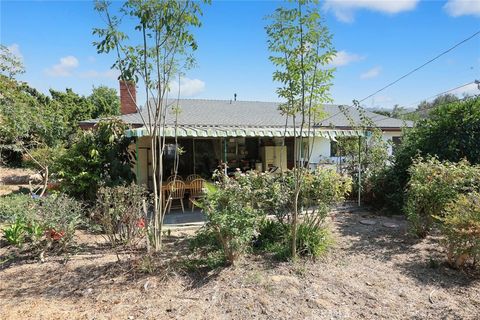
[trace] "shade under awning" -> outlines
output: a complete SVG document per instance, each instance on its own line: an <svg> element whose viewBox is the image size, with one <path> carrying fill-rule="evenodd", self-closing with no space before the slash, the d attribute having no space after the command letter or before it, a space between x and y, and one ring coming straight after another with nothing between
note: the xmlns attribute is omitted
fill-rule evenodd
<svg viewBox="0 0 480 320"><path fill-rule="evenodd" d="M295 132L294 128L268 127L247 127L243 128L233 127L223 127L219 126L213 127L185 126L176 127L168 127L160 129L159 136L172 137L257 137L290 137L299 136L300 133L298 127ZM322 137L334 140L338 137L352 137L365 136L362 130L348 130L316 129L311 129L309 130L302 130L302 137ZM126 137L136 137L151 136L150 130L144 127L126 130Z"/></svg>

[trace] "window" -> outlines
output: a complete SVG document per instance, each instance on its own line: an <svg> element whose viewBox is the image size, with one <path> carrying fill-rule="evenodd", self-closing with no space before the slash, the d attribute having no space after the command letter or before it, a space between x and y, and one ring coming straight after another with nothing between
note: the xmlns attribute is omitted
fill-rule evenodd
<svg viewBox="0 0 480 320"><path fill-rule="evenodd" d="M335 157L339 156L338 153L339 152L338 147L338 143L335 141L331 140L330 143L330 157Z"/></svg>
<svg viewBox="0 0 480 320"><path fill-rule="evenodd" d="M398 150L399 147L402 141L402 137L392 137L392 153L395 154L396 150Z"/></svg>

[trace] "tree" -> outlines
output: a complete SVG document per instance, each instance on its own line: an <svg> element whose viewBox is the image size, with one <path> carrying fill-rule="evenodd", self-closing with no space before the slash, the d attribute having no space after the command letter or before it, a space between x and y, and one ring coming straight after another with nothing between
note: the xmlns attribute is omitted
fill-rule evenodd
<svg viewBox="0 0 480 320"><path fill-rule="evenodd" d="M95 8L105 19L107 25L103 28L95 28L92 32L101 39L94 43L99 53L114 53L116 60L112 66L120 71L120 80L137 85L143 85L146 99L147 118L142 120L149 136L153 137L151 144L151 150L153 185L153 238L155 250L161 250L163 218L166 212L160 190L163 179L163 158L165 142L164 130L166 113L171 111L178 115L178 106L168 102L169 87L171 82L181 75L182 71L192 66L194 61L192 52L198 48L191 29L201 25L199 18L202 13L201 7L199 2L187 0L183 1L167 0L163 1L147 0L127 0L120 9L122 17L112 14L110 4L106 1L95 1ZM129 33L122 31L124 27L130 28L133 22L134 30ZM122 24L123 19L130 19L127 24ZM140 110L137 103L136 108Z"/></svg>
<svg viewBox="0 0 480 320"><path fill-rule="evenodd" d="M109 119L107 120L102 120L95 126L93 130L79 132L71 148L67 150L56 162L56 171L62 179L62 189L70 195L83 200L94 201L98 188L102 186L115 186L132 182L134 177L130 164L131 160L128 148L132 139L125 136L125 132L128 128L126 124L117 119Z"/></svg>
<svg viewBox="0 0 480 320"><path fill-rule="evenodd" d="M104 86L97 87L93 87L92 94L88 97L89 103L93 106L93 110L91 116L93 118L98 118L121 114L120 113L120 102L119 98L115 89Z"/></svg>
<svg viewBox="0 0 480 320"><path fill-rule="evenodd" d="M465 158L472 164L480 164L480 98L477 96L438 105L437 107L429 109L429 117L418 121L415 127L406 131L401 144L394 157L394 164L389 173L390 180L395 183L389 187L387 184L382 190L389 202L387 205L398 211L403 205L403 196L406 185L410 177L408 170L417 156L435 156L441 161L447 160L453 162L458 162Z"/></svg>
<svg viewBox="0 0 480 320"><path fill-rule="evenodd" d="M287 101L280 106L280 110L292 124L294 128L295 149L294 160L294 179L295 187L292 212L291 227L292 238L291 245L291 253L294 260L297 255L297 229L299 209L299 196L303 178L302 169L305 164L299 165L298 152L297 146L303 147L305 130L309 136L314 124L322 115L322 104L331 100L329 95L334 69L326 67L336 54L331 42L332 37L320 16L320 7L317 1L300 0L288 8L280 7L269 17L272 22L266 29L268 37L268 47L272 54L269 59L277 69L273 74L273 80L279 82L280 86L277 90L278 96Z"/></svg>
<svg viewBox="0 0 480 320"><path fill-rule="evenodd" d="M5 46L0 44L0 74L4 75L10 78L12 78L17 75L26 72L22 61L20 57L14 54L9 48Z"/></svg>

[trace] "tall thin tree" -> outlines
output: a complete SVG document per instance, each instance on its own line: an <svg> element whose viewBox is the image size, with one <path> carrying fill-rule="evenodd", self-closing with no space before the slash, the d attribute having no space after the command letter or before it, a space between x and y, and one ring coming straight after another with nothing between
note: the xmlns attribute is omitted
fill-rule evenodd
<svg viewBox="0 0 480 320"><path fill-rule="evenodd" d="M94 43L99 53L108 53L113 52L115 56L113 67L120 70L120 80L142 85L145 91L146 105L146 117L141 115L143 124L147 131L148 135L152 137L150 150L152 162L153 196L153 220L151 226L153 237L153 246L155 250L161 250L163 218L166 212L161 188L163 179L163 156L165 149L165 137L166 119L169 112L178 112L169 98L171 83L187 69L194 65L193 51L198 48L192 30L201 26L200 17L202 13L201 3L197 1L186 0L182 1L170 0L128 0L121 7L117 15L113 14L111 3L103 0L95 1L95 8L101 15L106 23L105 28L94 28L93 33L99 37L100 41ZM127 33L123 31L122 27L131 28ZM135 107L140 111L139 105ZM123 25L124 20L129 20Z"/></svg>
<svg viewBox="0 0 480 320"><path fill-rule="evenodd" d="M320 14L320 7L318 1L299 0L297 1L289 1L289 6L277 8L269 18L272 22L266 28L268 39L268 47L271 53L270 60L276 68L273 74L273 80L281 84L277 89L278 96L284 100L279 109L287 118L286 125L293 126L294 146L294 178L295 190L293 194L292 207L291 232L292 236L291 249L292 258L295 259L297 255L297 235L298 217L301 210L299 206L299 198L303 176L303 168L309 164L309 155L303 159L299 159L299 154L310 154L309 150L304 150L305 135L309 139L315 127L315 122L319 121L322 115L322 104L331 101L329 91L333 77L334 68L328 66L336 53L332 44L332 36L322 20Z"/></svg>

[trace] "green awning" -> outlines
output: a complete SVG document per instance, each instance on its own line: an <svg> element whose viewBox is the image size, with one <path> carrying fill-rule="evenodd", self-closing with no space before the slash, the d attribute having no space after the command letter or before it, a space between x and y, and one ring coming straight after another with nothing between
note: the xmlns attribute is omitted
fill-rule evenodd
<svg viewBox="0 0 480 320"><path fill-rule="evenodd" d="M158 134L159 136L172 137L258 137L291 137L295 136L294 128L270 127L247 127L243 128L233 127L223 127L219 126L215 127L187 126L180 126L176 128L170 127L162 128ZM304 137L323 137L332 140L336 140L337 137L343 137L362 136L365 134L360 130L348 130L314 129L309 130L303 130L302 135ZM136 137L151 136L150 130L144 127L126 130L126 137ZM299 134L299 129L297 128L297 135Z"/></svg>

